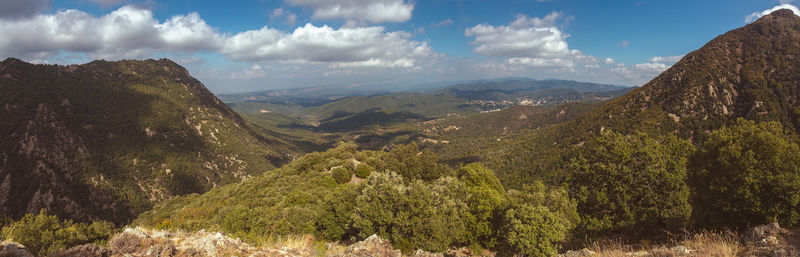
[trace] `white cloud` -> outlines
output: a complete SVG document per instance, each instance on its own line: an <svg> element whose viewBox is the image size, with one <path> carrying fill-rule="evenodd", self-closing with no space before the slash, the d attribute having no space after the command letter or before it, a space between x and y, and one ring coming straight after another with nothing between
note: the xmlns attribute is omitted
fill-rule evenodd
<svg viewBox="0 0 800 257"><path fill-rule="evenodd" d="M238 33L229 39L221 52L235 60L244 61L280 61L302 63L319 63L337 66L404 67L412 67L418 59L428 57L434 54L427 43L408 40L412 34L405 32L385 32L383 27L346 28L334 29L328 26L316 27L310 23L296 29L290 34L278 30L265 27L259 30L254 30Z"/></svg>
<svg viewBox="0 0 800 257"><path fill-rule="evenodd" d="M544 18L529 18L523 15L518 16L509 26L495 26L483 24L472 27L465 30L465 35L469 37L476 37L472 44L477 46L472 51L478 54L495 57L534 57L538 58L557 57L576 54L575 50L570 50L565 40L567 36L559 29L552 26L556 19L561 16L560 13L554 12Z"/></svg>
<svg viewBox="0 0 800 257"><path fill-rule="evenodd" d="M745 17L745 21L746 23L750 23L766 15L770 14L775 11L782 9L788 9L792 11L796 15L800 15L800 10L799 8L791 4L787 3L791 1L781 1L782 4L769 9L765 10L761 12L755 12Z"/></svg>
<svg viewBox="0 0 800 257"><path fill-rule="evenodd" d="M266 77L267 73L265 69L261 65L257 64L256 64L251 67L243 69L243 70L238 72L234 72L230 74L230 78L235 79L249 79L262 78Z"/></svg>
<svg viewBox="0 0 800 257"><path fill-rule="evenodd" d="M150 10L131 6L124 6L99 18L77 10L59 11L51 15L39 15L23 20L0 20L0 35L16 35L12 37L0 37L0 56L39 59L56 56L62 52L83 53L93 59L144 58L156 53L174 53L219 52L237 61L272 61L319 64L335 67L413 67L420 59L436 56L426 42L410 41L412 34L407 32L386 32L384 27L343 28L337 29L326 26L319 27L308 24L289 33L269 27L229 35L218 33L196 13L175 16L163 22L156 20ZM286 11L277 11L281 16L288 16Z"/></svg>
<svg viewBox="0 0 800 257"><path fill-rule="evenodd" d="M433 23L434 26L439 27L443 27L448 26L453 24L455 22L451 19L446 19L439 22Z"/></svg>
<svg viewBox="0 0 800 257"><path fill-rule="evenodd" d="M51 8L53 0L2 0L0 3L0 19L15 19L31 17L40 12Z"/></svg>
<svg viewBox="0 0 800 257"><path fill-rule="evenodd" d="M566 39L568 36L555 26L558 21L563 18L563 14L559 12L553 12L542 18L535 17L531 18L521 14L507 26L496 26L485 24L480 24L465 30L465 35L469 37L475 37L471 44L475 45L473 53L491 57L503 57L508 58L505 63L511 65L525 65L533 67L555 67L570 68L581 62L598 62L597 58L583 55L579 50L569 49Z"/></svg>
<svg viewBox="0 0 800 257"><path fill-rule="evenodd" d="M679 55L677 56L656 56L649 59L649 62L654 63L674 63L679 61L685 56L683 55Z"/></svg>
<svg viewBox="0 0 800 257"><path fill-rule="evenodd" d="M283 23L290 26L294 26L296 22L297 18L296 14L290 11L288 11L282 8L279 8L274 10L270 16L270 20L273 21L283 19Z"/></svg>
<svg viewBox="0 0 800 257"><path fill-rule="evenodd" d="M13 21L0 21L0 34L16 36L0 38L0 54L7 56L27 57L32 56L42 57L55 54L59 51L78 52L86 53L90 58L107 58L111 59L143 57L154 52L165 51L188 52L216 49L222 38L198 16L197 12L183 16L175 16L161 24L154 19L151 11L131 6L125 6L99 18L77 10L64 10L51 15L38 15L29 19Z"/></svg>
<svg viewBox="0 0 800 257"><path fill-rule="evenodd" d="M614 64L615 62L616 61L612 58L606 58L602 61L606 64Z"/></svg>
<svg viewBox="0 0 800 257"><path fill-rule="evenodd" d="M372 23L393 22L404 22L411 19L414 8L414 3L403 0L284 0L293 5L312 9L314 19L343 19L348 21L359 22L367 21Z"/></svg>
<svg viewBox="0 0 800 257"><path fill-rule="evenodd" d="M123 4L123 1L121 0L88 0L88 1L97 5L103 8L107 8Z"/></svg>

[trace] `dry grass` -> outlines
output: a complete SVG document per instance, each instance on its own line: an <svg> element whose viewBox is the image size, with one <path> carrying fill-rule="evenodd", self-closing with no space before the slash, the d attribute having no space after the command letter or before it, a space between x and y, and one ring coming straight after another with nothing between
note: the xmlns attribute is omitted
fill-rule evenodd
<svg viewBox="0 0 800 257"><path fill-rule="evenodd" d="M730 257L737 256L745 252L748 249L740 243L739 236L729 232L718 233L705 231L707 232L696 233L690 240L683 241L683 245L689 249L696 250L698 254L702 256L719 257Z"/></svg>
<svg viewBox="0 0 800 257"><path fill-rule="evenodd" d="M715 232L705 231L695 234L690 238L668 246L665 245L646 249L635 249L618 241L597 243L588 248L597 253L596 257L630 257L632 253L646 251L652 256L658 257L687 256L673 251L672 247L680 245L692 251L688 256L723 257L733 257L742 255L748 248L739 242L739 236L733 233L727 232Z"/></svg>

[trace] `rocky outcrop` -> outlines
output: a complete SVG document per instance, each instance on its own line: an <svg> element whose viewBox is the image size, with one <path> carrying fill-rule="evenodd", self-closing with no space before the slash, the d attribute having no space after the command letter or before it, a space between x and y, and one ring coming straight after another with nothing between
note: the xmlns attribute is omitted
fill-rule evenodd
<svg viewBox="0 0 800 257"><path fill-rule="evenodd" d="M780 227L778 223L773 223L755 227L748 230L742 238L743 242L750 250L743 256L754 257L800 257L800 236L797 231L791 231Z"/></svg>
<svg viewBox="0 0 800 257"><path fill-rule="evenodd" d="M373 235L362 241L347 247L343 254L337 256L346 257L368 257L375 256L398 257L402 257L401 251L393 249L393 248L388 240L383 239L376 235Z"/></svg>
<svg viewBox="0 0 800 257"><path fill-rule="evenodd" d="M18 243L10 241L4 241L0 243L0 256L26 257L35 257L27 251L24 246Z"/></svg>

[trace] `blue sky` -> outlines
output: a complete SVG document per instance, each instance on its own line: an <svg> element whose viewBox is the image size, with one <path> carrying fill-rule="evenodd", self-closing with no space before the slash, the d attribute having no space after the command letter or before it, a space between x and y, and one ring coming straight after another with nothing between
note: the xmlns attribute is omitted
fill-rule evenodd
<svg viewBox="0 0 800 257"><path fill-rule="evenodd" d="M0 3L0 33L8 36L0 40L0 57L15 57L38 63L83 63L93 59L115 60L169 57L184 66L214 92L225 93L269 89L329 85L347 87L402 87L434 82L509 77L553 78L637 86L644 84L686 54L726 31L740 27L777 6L797 9L790 0L670 1L483 0L261 0L246 1L147 0L5 0Z"/></svg>

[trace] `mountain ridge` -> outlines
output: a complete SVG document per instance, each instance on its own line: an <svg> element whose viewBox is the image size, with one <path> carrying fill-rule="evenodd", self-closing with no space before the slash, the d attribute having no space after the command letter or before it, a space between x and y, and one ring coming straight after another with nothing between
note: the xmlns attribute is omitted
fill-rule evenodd
<svg viewBox="0 0 800 257"><path fill-rule="evenodd" d="M276 138L269 138L255 132L249 123L219 100L181 66L168 59L138 61L126 60L113 62L95 61L80 65L35 65L11 58L0 63L0 89L5 93L0 98L0 115L8 118L0 123L0 132L8 136L0 140L0 210L13 217L46 209L63 217L79 220L104 219L124 223L153 204L173 196L204 191L216 186L236 181L278 166L290 159L293 149Z"/></svg>

